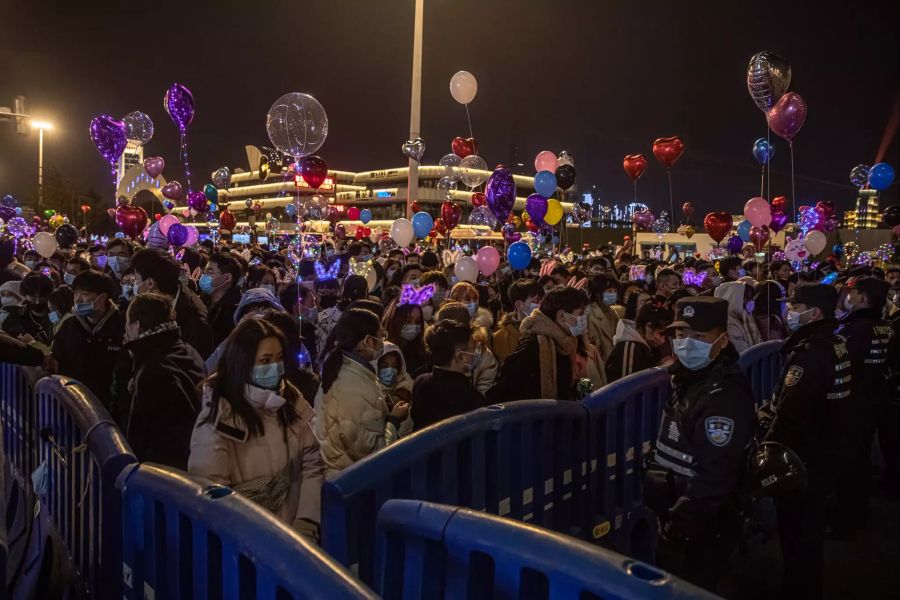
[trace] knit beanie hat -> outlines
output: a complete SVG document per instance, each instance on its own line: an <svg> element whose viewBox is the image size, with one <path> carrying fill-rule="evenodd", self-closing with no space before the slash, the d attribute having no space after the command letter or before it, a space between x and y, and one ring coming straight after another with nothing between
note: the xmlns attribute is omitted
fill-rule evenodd
<svg viewBox="0 0 900 600"><path fill-rule="evenodd" d="M470 316L466 304L451 301L444 304L438 311L436 321L441 321L449 319L454 320L462 324L466 325L470 324Z"/></svg>

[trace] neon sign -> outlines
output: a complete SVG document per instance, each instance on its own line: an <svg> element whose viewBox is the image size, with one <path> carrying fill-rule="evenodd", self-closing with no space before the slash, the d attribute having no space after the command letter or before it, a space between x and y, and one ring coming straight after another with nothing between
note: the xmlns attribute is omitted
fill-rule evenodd
<svg viewBox="0 0 900 600"><path fill-rule="evenodd" d="M333 177L326 177L321 186L318 188L319 190L330 191L334 190L335 184ZM304 188L311 189L310 185L302 179L301 175L297 174L294 178L295 187L300 188Z"/></svg>

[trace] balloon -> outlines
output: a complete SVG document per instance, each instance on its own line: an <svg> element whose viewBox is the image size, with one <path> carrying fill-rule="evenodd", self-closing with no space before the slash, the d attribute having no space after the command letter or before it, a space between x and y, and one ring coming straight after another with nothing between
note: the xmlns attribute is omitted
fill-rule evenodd
<svg viewBox="0 0 900 600"><path fill-rule="evenodd" d="M289 203L285 205L284 210L286 215L292 218L296 217L297 211L297 207L294 203Z"/></svg>
<svg viewBox="0 0 900 600"><path fill-rule="evenodd" d="M541 223L542 222L547 211L547 198L537 193L535 193L528 196L526 200L526 210L531 219L537 223Z"/></svg>
<svg viewBox="0 0 900 600"><path fill-rule="evenodd" d="M641 154L637 154L633 155L625 155L623 162L623 166L626 173L635 181L641 177L645 170L647 165L647 160L645 156Z"/></svg>
<svg viewBox="0 0 900 600"><path fill-rule="evenodd" d="M188 231L186 227L180 223L177 223L170 226L166 235L168 241L172 246L179 247L185 244L188 238Z"/></svg>
<svg viewBox="0 0 900 600"><path fill-rule="evenodd" d="M38 232L34 237L32 241L35 251L41 256L45 258L50 258L58 248L58 243L54 235L48 232Z"/></svg>
<svg viewBox="0 0 900 600"><path fill-rule="evenodd" d="M120 158L127 144L127 140L124 123L114 119L106 114L93 118L90 125L90 134L91 138L101 155L110 165L114 165Z"/></svg>
<svg viewBox="0 0 900 600"><path fill-rule="evenodd" d="M715 241L719 243L731 229L733 223L732 216L726 212L709 212L704 219L704 226L708 234Z"/></svg>
<svg viewBox="0 0 900 600"><path fill-rule="evenodd" d="M204 196L208 199L210 203L215 203L218 199L218 191L216 187L212 184L205 184L203 192Z"/></svg>
<svg viewBox="0 0 900 600"><path fill-rule="evenodd" d="M535 159L534 164L536 172L546 171L555 172L558 166L558 160L555 154L547 149L538 153Z"/></svg>
<svg viewBox="0 0 900 600"><path fill-rule="evenodd" d="M417 137L414 139L408 140L402 144L401 149L402 153L411 159L415 160L416 162L420 162L425 150L425 142L421 137Z"/></svg>
<svg viewBox="0 0 900 600"><path fill-rule="evenodd" d="M231 180L231 173L229 167L221 167L212 173L211 180L215 186L220 189L226 189L230 186Z"/></svg>
<svg viewBox="0 0 900 600"><path fill-rule="evenodd" d="M450 92L452 96L458 103L466 105L472 102L476 95L477 91L477 81L473 74L466 71L459 71L453 75L450 81Z"/></svg>
<svg viewBox="0 0 900 600"><path fill-rule="evenodd" d="M187 233L187 239L183 245L188 247L193 246L198 242L199 238L199 230L193 225L186 225Z"/></svg>
<svg viewBox="0 0 900 600"><path fill-rule="evenodd" d="M318 189L324 182L327 177L327 166L324 160L318 156L308 156L300 162L300 173L303 180L313 189Z"/></svg>
<svg viewBox="0 0 900 600"><path fill-rule="evenodd" d="M433 232L437 232L439 234L443 235L447 235L448 231L442 219L440 217L436 219L435 218L434 223Z"/></svg>
<svg viewBox="0 0 900 600"><path fill-rule="evenodd" d="M813 230L808 232L803 241L806 247L812 256L818 255L820 253L825 249L827 241L824 233L817 230Z"/></svg>
<svg viewBox="0 0 900 600"><path fill-rule="evenodd" d="M164 185L161 190L162 195L167 198L171 200L177 200L181 198L183 190L181 184L177 181L173 180Z"/></svg>
<svg viewBox="0 0 900 600"><path fill-rule="evenodd" d="M690 202L685 202L682 207L683 214L687 219L691 218L695 211L694 205Z"/></svg>
<svg viewBox="0 0 900 600"><path fill-rule="evenodd" d="M469 138L455 137L451 144L451 151L461 159L465 158L468 156L478 153L478 145L476 140L472 137Z"/></svg>
<svg viewBox="0 0 900 600"><path fill-rule="evenodd" d="M521 234L517 232L514 224L510 223L505 223L501 228L501 233L503 237L506 242L511 243L518 242L521 238Z"/></svg>
<svg viewBox="0 0 900 600"><path fill-rule="evenodd" d="M472 194L471 199L470 198L473 207L481 207L486 205L487 201L485 194L481 192L476 192Z"/></svg>
<svg viewBox="0 0 900 600"><path fill-rule="evenodd" d="M7 207L15 207L15 198L9 194L5 194L0 202L0 205Z"/></svg>
<svg viewBox="0 0 900 600"><path fill-rule="evenodd" d="M367 209L361 209L359 219L363 224L366 224L372 220L373 216L371 210Z"/></svg>
<svg viewBox="0 0 900 600"><path fill-rule="evenodd" d="M770 238L769 228L766 226L753 226L750 230L749 234L750 240L754 245L758 253L762 248L769 240Z"/></svg>
<svg viewBox="0 0 900 600"><path fill-rule="evenodd" d="M236 224L236 220L234 216L231 212L226 209L222 211L219 219L219 223L220 229L228 230L229 231L233 230Z"/></svg>
<svg viewBox="0 0 900 600"><path fill-rule="evenodd" d="M838 257L842 256L844 252L844 247L841 243L837 243L832 246L832 251L835 256Z"/></svg>
<svg viewBox="0 0 900 600"><path fill-rule="evenodd" d="M124 233L131 237L137 237L145 228L148 222L148 218L147 214L143 208L126 204L120 204L115 210L115 218L116 222Z"/></svg>
<svg viewBox="0 0 900 600"><path fill-rule="evenodd" d="M829 200L817 202L816 206L816 210L822 214L826 218L833 215L835 211L834 203Z"/></svg>
<svg viewBox="0 0 900 600"><path fill-rule="evenodd" d="M574 166L574 160L570 153L566 150L562 150L559 155L557 162L557 166L560 166L564 164L568 164Z"/></svg>
<svg viewBox="0 0 900 600"><path fill-rule="evenodd" d="M488 179L486 184L485 191L488 206L493 214L501 221L505 221L510 214L514 205L516 197L516 186L511 173L504 167L496 168Z"/></svg>
<svg viewBox="0 0 900 600"><path fill-rule="evenodd" d="M775 154L775 146L764 138L758 138L754 144L752 151L754 157L759 164L767 164Z"/></svg>
<svg viewBox="0 0 900 600"><path fill-rule="evenodd" d="M539 171L534 177L534 188L537 194L546 197L553 195L557 186L556 178L553 172L549 171Z"/></svg>
<svg viewBox="0 0 900 600"><path fill-rule="evenodd" d="M784 212L786 205L786 198L783 196L777 196L771 200L771 208L772 212Z"/></svg>
<svg viewBox="0 0 900 600"><path fill-rule="evenodd" d="M758 197L754 197L747 201L745 204L743 213L747 221L753 226L767 226L771 221L771 209L768 203L764 198Z"/></svg>
<svg viewBox="0 0 900 600"><path fill-rule="evenodd" d="M438 181L435 187L439 190L445 192L447 197L450 198L450 193L458 187L452 178L446 177L441 177Z"/></svg>
<svg viewBox="0 0 900 600"><path fill-rule="evenodd" d="M164 169L165 165L165 160L161 157L149 157L144 159L143 164L144 169L148 176L154 179L160 175Z"/></svg>
<svg viewBox="0 0 900 600"><path fill-rule="evenodd" d="M882 218L887 226L892 228L900 224L900 206L896 205L892 205L885 208L882 214Z"/></svg>
<svg viewBox="0 0 900 600"><path fill-rule="evenodd" d="M681 233L689 239L695 234L696 230L692 225L686 225L681 228Z"/></svg>
<svg viewBox="0 0 900 600"><path fill-rule="evenodd" d="M441 218L448 230L451 230L458 226L462 212L461 206L454 202L445 201L441 206Z"/></svg>
<svg viewBox="0 0 900 600"><path fill-rule="evenodd" d="M134 111L124 116L122 120L125 125L127 140L137 145L144 145L152 138L154 131L153 123L149 116L139 111Z"/></svg>
<svg viewBox="0 0 900 600"><path fill-rule="evenodd" d="M791 78L791 68L784 59L769 51L764 51L758 53L751 58L747 70L747 86L751 97L760 110L767 112L784 95L789 86Z"/></svg>
<svg viewBox="0 0 900 600"><path fill-rule="evenodd" d="M412 221L413 232L416 238L425 238L430 232L434 225L434 221L432 217L429 213L423 211L413 214Z"/></svg>
<svg viewBox="0 0 900 600"><path fill-rule="evenodd" d="M782 230L787 222L787 215L784 213L779 211L777 212L772 212L771 217L771 221L769 227L774 234Z"/></svg>
<svg viewBox="0 0 900 600"><path fill-rule="evenodd" d="M870 187L878 191L882 191L888 188L894 180L895 174L894 170L888 163L877 163L871 167L868 173L868 183Z"/></svg>
<svg viewBox="0 0 900 600"><path fill-rule="evenodd" d="M158 223L158 227L161 234L165 236L168 232L169 228L174 224L180 223L179 219L175 215L167 214L160 219Z"/></svg>
<svg viewBox="0 0 900 600"><path fill-rule="evenodd" d="M794 92L788 92L767 112L767 121L772 131L790 143L799 131L804 123L807 115L807 105L800 95Z"/></svg>
<svg viewBox="0 0 900 600"><path fill-rule="evenodd" d="M475 260L481 273L486 276L489 276L494 273L499 266L500 262L500 255L496 248L492 246L484 246L477 251L475 258Z"/></svg>
<svg viewBox="0 0 900 600"><path fill-rule="evenodd" d="M558 200L554 199L547 200L547 210L544 218L544 222L552 226L556 225L562 219L564 212L562 205Z"/></svg>
<svg viewBox="0 0 900 600"><path fill-rule="evenodd" d="M632 220L639 228L648 229L655 220L655 217L649 209L645 209L641 211L637 211L632 214Z"/></svg>
<svg viewBox="0 0 900 600"><path fill-rule="evenodd" d="M266 127L270 141L280 151L297 159L313 154L323 145L328 133L328 120L325 110L317 100L308 94L294 92L283 95L273 103L267 114Z"/></svg>
<svg viewBox="0 0 900 600"><path fill-rule="evenodd" d="M507 259L510 267L516 270L523 270L527 268L531 261L532 255L531 249L525 242L517 241L509 245L507 252Z"/></svg>
<svg viewBox="0 0 900 600"><path fill-rule="evenodd" d="M490 211L487 206L480 206L475 208L471 211L467 222L471 225L483 226L492 229L497 225L497 219ZM488 233L481 230L475 230L476 235L485 235Z"/></svg>
<svg viewBox="0 0 900 600"><path fill-rule="evenodd" d="M465 281L473 283L477 280L479 270L478 265L473 257L465 256L457 260L454 266L454 273L459 281Z"/></svg>
<svg viewBox="0 0 900 600"><path fill-rule="evenodd" d="M349 220L358 220L361 214L361 210L356 207L350 207L347 211L347 216Z"/></svg>
<svg viewBox="0 0 900 600"><path fill-rule="evenodd" d="M195 110L194 98L189 90L181 84L175 83L167 90L164 99L164 107L172 120L178 127L180 132L184 133L191 122L193 118Z"/></svg>
<svg viewBox="0 0 900 600"><path fill-rule="evenodd" d="M671 169L681 156L684 150L684 142L677 136L660 138L654 141L652 148L653 153L662 166L667 169Z"/></svg>
<svg viewBox="0 0 900 600"><path fill-rule="evenodd" d="M866 186L868 180L869 166L864 164L859 164L851 169L849 178L852 185L860 189Z"/></svg>
<svg viewBox="0 0 900 600"><path fill-rule="evenodd" d="M461 158L454 153L450 153L441 158L439 162L440 166L444 167L443 177L453 180L454 182L459 181L459 174L456 168L461 164Z"/></svg>
<svg viewBox="0 0 900 600"><path fill-rule="evenodd" d="M150 225L148 229L147 242L147 247L155 249L162 250L168 247L168 241L165 235L159 231L159 222Z"/></svg>
<svg viewBox="0 0 900 600"><path fill-rule="evenodd" d="M392 239L401 247L407 247L413 239L414 235L414 232L412 224L408 219L402 218L398 218L392 223L390 234Z"/></svg>
<svg viewBox="0 0 900 600"><path fill-rule="evenodd" d="M410 206L411 208L413 213L420 212L421 212L421 208L418 202L417 201L413 201Z"/></svg>
<svg viewBox="0 0 900 600"><path fill-rule="evenodd" d="M196 191L189 194L187 202L188 207L198 213L205 213L207 210L207 199L203 192L199 191Z"/></svg>
<svg viewBox="0 0 900 600"><path fill-rule="evenodd" d="M485 160L476 154L472 154L462 159L457 170L460 181L469 188L474 188L482 184L488 178L488 168Z"/></svg>
<svg viewBox="0 0 900 600"><path fill-rule="evenodd" d="M736 235L731 235L726 244L727 249L730 253L735 254L739 253L743 249L744 241L740 237Z"/></svg>
<svg viewBox="0 0 900 600"><path fill-rule="evenodd" d="M8 231L16 238L20 237L26 234L29 227L25 219L18 217L14 217L8 221L6 226Z"/></svg>
<svg viewBox="0 0 900 600"><path fill-rule="evenodd" d="M557 167L555 171L555 175L558 187L563 190L567 190L574 185L576 178L576 171L573 165L568 164L564 164Z"/></svg>

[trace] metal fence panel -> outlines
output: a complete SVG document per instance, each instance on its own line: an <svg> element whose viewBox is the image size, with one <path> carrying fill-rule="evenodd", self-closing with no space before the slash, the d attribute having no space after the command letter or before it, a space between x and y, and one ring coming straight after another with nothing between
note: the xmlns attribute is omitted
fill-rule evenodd
<svg viewBox="0 0 900 600"><path fill-rule="evenodd" d="M747 376L751 384L753 397L757 407L771 400L774 387L780 376L783 361L783 357L780 351L784 342L779 340L760 343L741 353L739 360L739 366Z"/></svg>

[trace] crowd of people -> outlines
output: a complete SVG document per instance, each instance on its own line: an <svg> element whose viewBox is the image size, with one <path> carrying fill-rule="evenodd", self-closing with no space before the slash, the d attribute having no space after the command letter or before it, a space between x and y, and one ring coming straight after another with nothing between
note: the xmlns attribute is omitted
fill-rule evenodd
<svg viewBox="0 0 900 600"><path fill-rule="evenodd" d="M577 401L611 382L651 367L668 367L674 380L646 483L647 501L661 518L660 560L678 573L713 589L740 534L740 508L735 500L754 440L776 441L796 452L808 469L805 491L777 500L786 585L798 598L821 595L823 537L827 527L850 535L862 525L873 473L869 449L876 435L886 464L885 478L896 490L898 408L900 267L842 269L835 264L795 271L791 263L729 256L713 260L692 256L673 263L634 256L630 244L600 247L583 256L535 257L525 269L515 271L504 260L493 275L457 282L451 253L385 247L368 241L328 241L307 250L300 262L289 250L205 241L194 247L164 253L124 238L105 243L82 243L45 258L8 240L0 242L0 359L77 379L88 387L118 423L139 460L165 464L227 485L268 509L305 536L317 539L322 481L415 431L493 403L536 398ZM768 340L784 340L785 367L771 402L757 415L747 381L736 365L739 353Z"/></svg>

